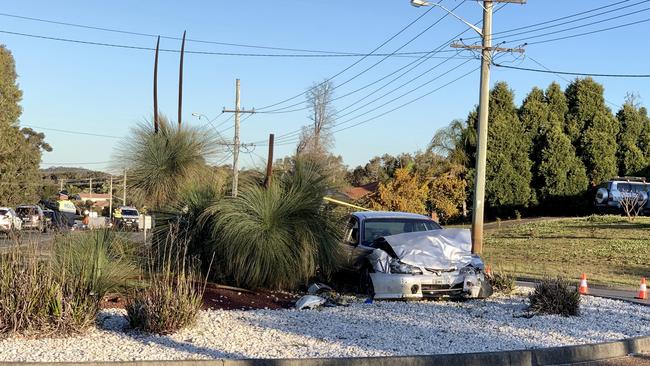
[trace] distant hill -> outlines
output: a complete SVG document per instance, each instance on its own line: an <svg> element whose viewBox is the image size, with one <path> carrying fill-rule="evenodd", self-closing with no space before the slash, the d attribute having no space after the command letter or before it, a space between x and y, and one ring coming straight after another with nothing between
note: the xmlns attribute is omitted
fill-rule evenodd
<svg viewBox="0 0 650 366"><path fill-rule="evenodd" d="M92 170L84 168L78 167L69 167L57 166L55 167L51 167L44 169L39 170L43 179L47 179L48 178L56 180L57 178L70 179L99 178L110 177L110 174L105 172Z"/></svg>

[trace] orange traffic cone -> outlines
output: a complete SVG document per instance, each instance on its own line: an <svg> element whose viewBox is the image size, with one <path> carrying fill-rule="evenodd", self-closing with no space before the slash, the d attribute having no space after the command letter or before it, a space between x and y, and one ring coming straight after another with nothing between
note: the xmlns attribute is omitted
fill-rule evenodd
<svg viewBox="0 0 650 366"><path fill-rule="evenodd" d="M646 300L647 298L647 294L646 279L645 277L641 279L641 281L640 286L638 294L637 299L641 299Z"/></svg>
<svg viewBox="0 0 650 366"><path fill-rule="evenodd" d="M588 287L586 275L587 274L583 273L582 274L579 286L579 293L585 295L583 294L588 294Z"/></svg>

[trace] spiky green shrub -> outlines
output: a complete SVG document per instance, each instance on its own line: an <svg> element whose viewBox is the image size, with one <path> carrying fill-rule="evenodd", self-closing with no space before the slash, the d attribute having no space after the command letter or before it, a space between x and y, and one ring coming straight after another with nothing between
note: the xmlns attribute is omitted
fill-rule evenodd
<svg viewBox="0 0 650 366"><path fill-rule="evenodd" d="M0 334L20 334L30 336L64 335L81 332L94 324L100 300L107 292L121 290L132 285L134 280L139 275L138 267L134 262L132 249L127 242L107 231L73 233L56 237L50 256L44 256L43 249L38 247L37 243L27 243L26 247L14 246L0 255Z"/></svg>
<svg viewBox="0 0 650 366"><path fill-rule="evenodd" d="M559 278L545 278L536 286L533 292L529 295L530 309L532 312L544 314L556 314L566 316L577 316L580 312L580 295L577 288L565 279Z"/></svg>
<svg viewBox="0 0 650 366"><path fill-rule="evenodd" d="M139 255L135 244L125 236L112 230L92 230L94 231L75 232L57 237L54 242L52 262L56 271L78 279L87 285L90 291L102 297L109 292L120 292L137 285L137 279L141 273L137 259Z"/></svg>
<svg viewBox="0 0 650 366"><path fill-rule="evenodd" d="M224 193L224 177L215 174L207 176L204 180L191 181L180 191L177 201L156 213L156 225L152 242L152 248L154 256L159 258L165 250L168 238L172 235L182 238L187 241L187 255L193 259L199 259L204 274L210 271L207 267L212 259L212 247L208 245L211 235L209 224L202 223L200 218L207 208L219 202Z"/></svg>
<svg viewBox="0 0 650 366"><path fill-rule="evenodd" d="M134 292L126 306L128 318L132 328L156 334L171 334L194 323L201 306L206 283L193 262L189 259L187 254L188 242L178 235L178 228L171 228L158 257L150 256L148 264L148 285Z"/></svg>
<svg viewBox="0 0 650 366"><path fill-rule="evenodd" d="M119 168L127 168L129 194L138 204L147 206L156 210L164 207L177 200L179 191L188 181L199 179L209 173L209 168L206 163L222 149L224 145L219 143L219 139L209 130L183 124L180 129L161 116L159 120L160 127L158 133L154 133L152 123L140 124L132 130L132 134L125 142L120 144L116 153L116 159L119 163Z"/></svg>
<svg viewBox="0 0 650 366"><path fill-rule="evenodd" d="M323 200L327 187L326 178L316 165L297 161L293 170L278 177L266 188L257 182L247 182L241 188L239 196L235 198L225 198L207 210L204 219L213 223L212 245L214 249L216 268L229 277L236 285L251 288L291 289L306 281L318 271L326 275L335 270L340 262L340 223L324 205Z"/></svg>

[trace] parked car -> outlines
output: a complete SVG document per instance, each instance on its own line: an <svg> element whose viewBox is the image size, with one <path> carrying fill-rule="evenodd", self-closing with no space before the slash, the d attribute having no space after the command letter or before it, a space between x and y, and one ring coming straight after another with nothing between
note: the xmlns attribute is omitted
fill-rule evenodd
<svg viewBox="0 0 650 366"><path fill-rule="evenodd" d="M122 230L134 230L136 231L140 229L139 220L140 214L136 208L128 206L122 206L117 208L114 214L114 225L117 229Z"/></svg>
<svg viewBox="0 0 650 366"><path fill-rule="evenodd" d="M444 229L429 217L415 214L396 212L355 212L350 216L344 236L344 253L348 256L347 267L359 274L362 289L375 299L411 299L432 298L446 296L461 296L474 298L487 297L493 292L484 274L484 265L480 257L471 253L471 242L469 230L463 229Z"/></svg>
<svg viewBox="0 0 650 366"><path fill-rule="evenodd" d="M53 210L49 209L43 209L43 211L45 226L46 230L50 230L54 228L54 218L55 214Z"/></svg>
<svg viewBox="0 0 650 366"><path fill-rule="evenodd" d="M8 207L0 207L0 233L6 234L7 236L12 237L20 236L22 228L22 221L13 209Z"/></svg>
<svg viewBox="0 0 650 366"><path fill-rule="evenodd" d="M648 199L648 192L650 189L650 184L645 182L645 178L631 177L618 177L610 180L600 185L596 192L594 204L598 213L622 213L623 209L621 202L625 197L634 199L639 205L643 205L642 213L650 211L650 202Z"/></svg>
<svg viewBox="0 0 650 366"><path fill-rule="evenodd" d="M20 217L22 221L22 225L23 229L35 229L42 232L47 232L47 227L43 211L40 206L34 205L21 205L16 208L16 214Z"/></svg>

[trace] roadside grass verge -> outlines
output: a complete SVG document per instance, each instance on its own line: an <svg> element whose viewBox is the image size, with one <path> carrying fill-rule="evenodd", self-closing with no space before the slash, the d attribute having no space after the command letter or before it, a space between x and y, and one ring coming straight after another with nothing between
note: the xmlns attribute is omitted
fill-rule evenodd
<svg viewBox="0 0 650 366"><path fill-rule="evenodd" d="M621 216L591 216L579 218L555 219L517 223L499 226L491 225L486 227L483 258L489 264L515 276L539 279L559 276L570 279L579 277L582 272L586 273L590 283L617 286L638 286L641 277L650 277L650 268L648 262L650 243L650 217L638 217L633 223Z"/></svg>

